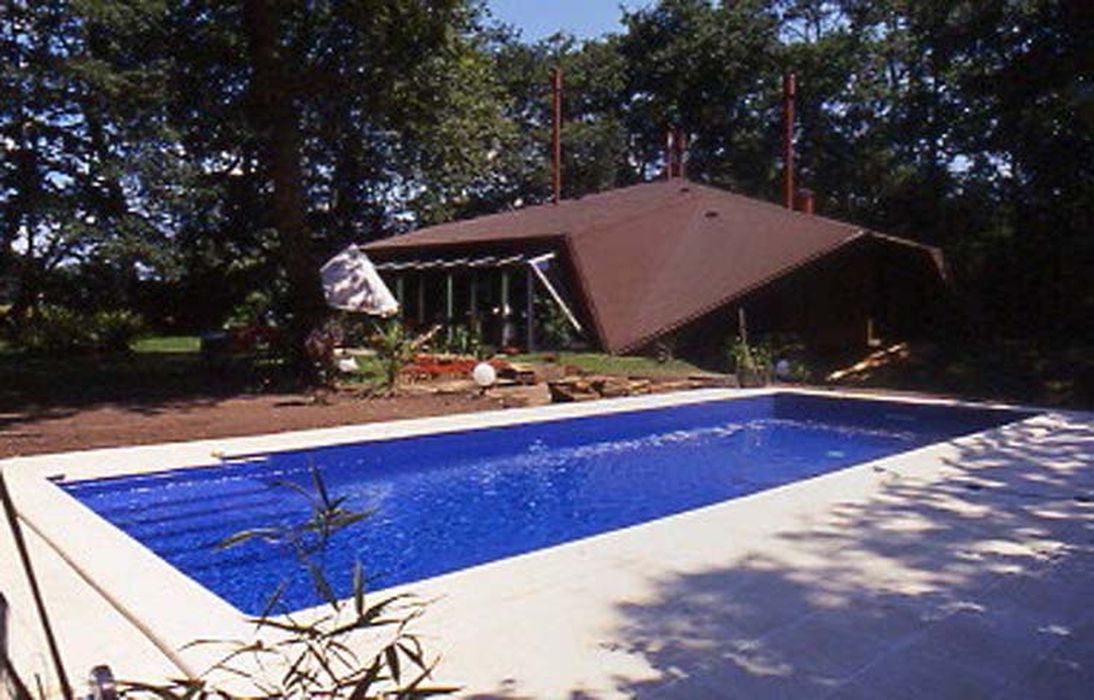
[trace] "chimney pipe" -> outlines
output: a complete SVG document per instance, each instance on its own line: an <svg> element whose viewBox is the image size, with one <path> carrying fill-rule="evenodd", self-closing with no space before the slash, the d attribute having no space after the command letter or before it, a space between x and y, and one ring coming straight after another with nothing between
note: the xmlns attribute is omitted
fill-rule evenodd
<svg viewBox="0 0 1094 700"><path fill-rule="evenodd" d="M674 165L673 167L675 144L675 136L673 128L666 128L665 137L665 172L667 181L673 179L674 173Z"/></svg>
<svg viewBox="0 0 1094 700"><path fill-rule="evenodd" d="M682 129L677 128L675 131L675 137L674 139L676 151L676 175L681 178L686 178L686 170L685 166L687 149L687 139Z"/></svg>
<svg viewBox="0 0 1094 700"><path fill-rule="evenodd" d="M796 196L796 208L799 212L810 215L814 214L815 210L815 199L814 194L810 189L799 189Z"/></svg>
<svg viewBox="0 0 1094 700"><path fill-rule="evenodd" d="M561 67L555 67L552 72L553 115L552 136L552 182L553 202L556 206L560 203L562 182L561 172L562 166L561 141L562 100L562 72Z"/></svg>
<svg viewBox="0 0 1094 700"><path fill-rule="evenodd" d="M665 167L666 179L681 178L686 177L685 162L687 142L684 132L678 128L672 127L666 129L665 142Z"/></svg>
<svg viewBox="0 0 1094 700"><path fill-rule="evenodd" d="M793 141L796 86L795 74L791 72L786 72L783 78L783 109L784 143L783 156L784 178L783 188L784 204L787 209L794 209L794 145Z"/></svg>

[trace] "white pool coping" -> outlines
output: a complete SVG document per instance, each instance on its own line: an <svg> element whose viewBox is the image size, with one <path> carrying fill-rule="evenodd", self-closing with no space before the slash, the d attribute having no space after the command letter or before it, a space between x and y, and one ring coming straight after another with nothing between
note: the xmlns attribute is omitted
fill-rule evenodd
<svg viewBox="0 0 1094 700"><path fill-rule="evenodd" d="M880 399L905 403L1012 409L1039 413L1023 423L1044 424L1072 416L1089 422L1090 415L995 403L976 403L869 392L840 392L777 387L753 390L716 389L351 426L268 435L86 451L10 459L0 462L23 524L40 545L48 545L80 579L85 589L91 589L123 618L184 672L196 672L218 659L224 651L208 647L185 647L196 638L247 639L253 630L239 611L188 577L56 486L50 479L84 480L214 465L238 456L616 413L787 392L837 398ZM536 569L557 573L602 551L644 560L651 571L662 557L655 546L644 555L643 548L683 528L704 530L727 521L769 523L784 509L801 511L803 494L815 495L817 504L837 493L844 497L873 490L884 472L908 473L924 479L937 474L961 443L977 438L969 435L696 510L398 587L431 597L478 596L487 589L497 596L522 596L520 581ZM483 612L471 611L462 622L456 602L436 616L445 626L437 635L471 625ZM91 641L82 649L69 650L72 676L82 677L100 644ZM455 664L462 674L476 675L476 667L466 658ZM126 646L124 640L111 647L115 655ZM475 689L476 680L453 679ZM116 659L102 658L98 662L117 663Z"/></svg>

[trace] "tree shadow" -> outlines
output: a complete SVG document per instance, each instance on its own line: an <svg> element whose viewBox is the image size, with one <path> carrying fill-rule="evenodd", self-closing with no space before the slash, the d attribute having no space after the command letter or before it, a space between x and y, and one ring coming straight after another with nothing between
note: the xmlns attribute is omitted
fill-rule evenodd
<svg viewBox="0 0 1094 700"><path fill-rule="evenodd" d="M1094 611L1088 603L1094 580L1094 430L1077 418L1056 426L1038 419L966 441L945 467L941 479L924 479L896 472L885 473L882 491L865 502L844 501L818 520L788 528L731 566L683 571L654 579L654 596L649 601L620 603L617 641L626 652L640 656L656 672L654 680L617 678L616 689L626 696L656 698L961 697L1087 697L1094 686Z"/></svg>
<svg viewBox="0 0 1094 700"><path fill-rule="evenodd" d="M22 424L66 418L89 408L106 406L143 415L153 415L197 409L227 398L269 387L270 381L246 362L217 365L208 364L198 353L154 353L111 356L81 356L62 358L46 358L12 354L0 354L0 430L16 429Z"/></svg>

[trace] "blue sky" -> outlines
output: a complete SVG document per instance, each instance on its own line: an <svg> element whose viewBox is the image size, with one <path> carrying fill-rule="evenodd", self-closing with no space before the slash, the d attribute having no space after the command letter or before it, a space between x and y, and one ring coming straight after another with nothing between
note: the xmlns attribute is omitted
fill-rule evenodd
<svg viewBox="0 0 1094 700"><path fill-rule="evenodd" d="M491 11L498 20L518 27L522 32L522 38L527 41L536 41L559 31L565 31L581 38L589 38L620 29L621 5L633 10L648 5L650 0L487 0Z"/></svg>

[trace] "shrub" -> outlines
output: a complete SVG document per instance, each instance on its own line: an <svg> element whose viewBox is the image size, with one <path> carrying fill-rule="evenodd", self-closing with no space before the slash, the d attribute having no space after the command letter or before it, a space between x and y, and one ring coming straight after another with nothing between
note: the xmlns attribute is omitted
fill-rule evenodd
<svg viewBox="0 0 1094 700"><path fill-rule="evenodd" d="M93 352L128 352L131 343L145 328L140 315L124 310L99 311L89 316L63 306L45 305L37 308L13 327L10 333L10 340L14 348L25 352L43 355L55 356Z"/></svg>
<svg viewBox="0 0 1094 700"><path fill-rule="evenodd" d="M390 320L379 326L370 339L370 344L374 350L383 372L383 387L387 393L394 393L400 372L410 362L422 343L413 339L407 332L403 324L397 320Z"/></svg>
<svg viewBox="0 0 1094 700"><path fill-rule="evenodd" d="M442 340L436 344L437 349L445 353L480 359L484 359L487 348L483 343L481 335L473 328L467 325L455 325L446 330Z"/></svg>
<svg viewBox="0 0 1094 700"><path fill-rule="evenodd" d="M227 327L242 327L256 325L262 325L268 322L275 304L272 295L264 291L250 291L245 298L230 309L225 320Z"/></svg>
<svg viewBox="0 0 1094 700"><path fill-rule="evenodd" d="M809 355L807 347L800 337L792 333L778 333L764 336L764 345L769 349L775 374L781 379L797 382L806 382L811 379L812 373L808 359Z"/></svg>
<svg viewBox="0 0 1094 700"><path fill-rule="evenodd" d="M770 350L764 345L751 345L739 337L735 337L730 344L728 351L731 366L739 381L743 385L761 385L767 382L772 372L772 358Z"/></svg>
<svg viewBox="0 0 1094 700"><path fill-rule="evenodd" d="M141 316L133 312L125 310L110 310L96 312L91 319L91 331L94 349L106 352L128 352L132 343L145 329L145 324Z"/></svg>
<svg viewBox="0 0 1094 700"><path fill-rule="evenodd" d="M540 296L535 299L535 317L540 320L541 341L546 347L561 349L572 347L579 338L563 311L554 300Z"/></svg>
<svg viewBox="0 0 1094 700"><path fill-rule="evenodd" d="M33 310L27 317L20 320L12 329L10 340L14 347L25 352L46 355L59 355L91 351L94 344L91 329L82 316L70 309L58 306L42 306Z"/></svg>

